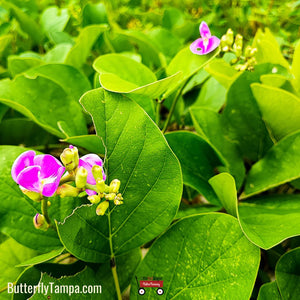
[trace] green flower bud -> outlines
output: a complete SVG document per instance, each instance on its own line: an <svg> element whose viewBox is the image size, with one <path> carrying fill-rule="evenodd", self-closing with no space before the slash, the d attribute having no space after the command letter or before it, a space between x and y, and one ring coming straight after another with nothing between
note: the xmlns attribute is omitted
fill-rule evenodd
<svg viewBox="0 0 300 300"><path fill-rule="evenodd" d="M47 230L49 226L46 221L44 216L41 214L37 213L33 218L33 223L36 229L44 230L45 231Z"/></svg>
<svg viewBox="0 0 300 300"><path fill-rule="evenodd" d="M87 197L89 201L93 204L98 204L100 201L101 200L99 195L92 195Z"/></svg>
<svg viewBox="0 0 300 300"><path fill-rule="evenodd" d="M248 45L245 49L245 57L248 58L251 56L252 47Z"/></svg>
<svg viewBox="0 0 300 300"><path fill-rule="evenodd" d="M123 198L122 196L119 192L119 194L117 194L114 200L114 203L115 205L119 205L123 204L123 200L122 202Z"/></svg>
<svg viewBox="0 0 300 300"><path fill-rule="evenodd" d="M102 167L98 165L94 165L92 168L92 173L95 180L97 181L97 179L103 180L103 172L102 174L103 169Z"/></svg>
<svg viewBox="0 0 300 300"><path fill-rule="evenodd" d="M61 198L68 197L77 197L80 191L81 190L77 188L68 184L64 184L60 186L59 186L56 192L58 196L59 194Z"/></svg>
<svg viewBox="0 0 300 300"><path fill-rule="evenodd" d="M116 194L114 193L108 193L110 194L106 194L105 197L106 200L114 200L116 196Z"/></svg>
<svg viewBox="0 0 300 300"><path fill-rule="evenodd" d="M76 147L72 146L72 148L65 148L60 156L60 158L62 162L66 168L67 171L71 171L77 168L79 161L78 149Z"/></svg>
<svg viewBox="0 0 300 300"><path fill-rule="evenodd" d="M81 167L77 170L75 180L76 187L81 189L85 187L87 181L88 171L83 167Z"/></svg>
<svg viewBox="0 0 300 300"><path fill-rule="evenodd" d="M103 180L99 178L96 180L96 187L98 192L100 193L104 193L106 188L106 186L104 180Z"/></svg>
<svg viewBox="0 0 300 300"><path fill-rule="evenodd" d="M105 202L101 202L96 209L96 214L99 215L104 215L106 211L109 206L109 202L107 201L103 201Z"/></svg>
<svg viewBox="0 0 300 300"><path fill-rule="evenodd" d="M229 47L232 46L233 41L234 37L233 32L231 28L229 28L226 33L227 43L227 44Z"/></svg>
<svg viewBox="0 0 300 300"><path fill-rule="evenodd" d="M111 181L109 188L109 193L116 193L116 195L119 191L120 185L120 181L117 179L113 179L115 180Z"/></svg>
<svg viewBox="0 0 300 300"><path fill-rule="evenodd" d="M23 193L32 200L36 202L40 202L42 198L42 195L39 193L31 191L25 189L21 191L23 192Z"/></svg>

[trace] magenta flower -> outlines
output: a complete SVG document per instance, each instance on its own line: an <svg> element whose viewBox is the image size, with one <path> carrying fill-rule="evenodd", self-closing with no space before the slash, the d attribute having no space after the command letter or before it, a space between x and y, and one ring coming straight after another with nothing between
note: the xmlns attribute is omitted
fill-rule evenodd
<svg viewBox="0 0 300 300"><path fill-rule="evenodd" d="M207 24L203 21L200 25L199 29L201 37L193 42L190 46L190 49L194 54L203 55L210 53L218 47L220 43L220 39L215 36L211 36L210 30Z"/></svg>
<svg viewBox="0 0 300 300"><path fill-rule="evenodd" d="M22 190L26 190L34 192L39 193L46 197L50 197L53 196L59 184L61 177L66 169L62 165L56 158L52 156L47 154L43 155L35 155L35 153L32 149L21 154L15 161L12 167L11 173L14 181L18 184Z"/></svg>
<svg viewBox="0 0 300 300"><path fill-rule="evenodd" d="M95 185L96 183L92 173L92 168L94 165L103 166L103 162L102 160L98 155L94 154L87 154L79 159L79 167L83 167L88 171L87 182L88 184ZM96 192L92 190L86 189L87 194L91 196L97 194ZM103 170L102 172L104 181L106 180L106 176Z"/></svg>

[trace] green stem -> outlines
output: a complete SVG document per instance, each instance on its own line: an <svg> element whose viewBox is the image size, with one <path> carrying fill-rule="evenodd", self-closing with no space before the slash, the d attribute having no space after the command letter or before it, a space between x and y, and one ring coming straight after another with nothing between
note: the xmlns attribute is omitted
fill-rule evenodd
<svg viewBox="0 0 300 300"><path fill-rule="evenodd" d="M60 179L60 181L59 185L61 185L67 182L73 181L75 180L75 176L73 174L69 174L67 175L66 175Z"/></svg>
<svg viewBox="0 0 300 300"><path fill-rule="evenodd" d="M111 268L114 280L118 300L122 300L121 290L120 289L118 277L116 268L115 259L113 256L110 261L111 265Z"/></svg>
<svg viewBox="0 0 300 300"><path fill-rule="evenodd" d="M160 117L160 114L161 102L158 101L156 104L156 123L159 128Z"/></svg>
<svg viewBox="0 0 300 300"><path fill-rule="evenodd" d="M85 188L92 190L98 193L98 189L97 191L96 185L93 185L86 183Z"/></svg>
<svg viewBox="0 0 300 300"><path fill-rule="evenodd" d="M167 129L170 122L171 118L173 114L177 103L182 93L182 92L188 81L189 80L187 80L178 91L172 103L172 105L170 109L169 113L164 125L162 132L165 133Z"/></svg>
<svg viewBox="0 0 300 300"><path fill-rule="evenodd" d="M42 214L45 218L46 222L50 225L51 225L51 221L48 214L48 200L45 196L41 201L41 208Z"/></svg>

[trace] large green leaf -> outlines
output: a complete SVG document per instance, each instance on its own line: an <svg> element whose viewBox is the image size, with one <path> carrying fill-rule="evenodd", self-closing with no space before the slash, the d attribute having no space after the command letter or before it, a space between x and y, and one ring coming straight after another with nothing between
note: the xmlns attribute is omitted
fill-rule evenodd
<svg viewBox="0 0 300 300"><path fill-rule="evenodd" d="M299 159L300 141L300 130L284 138L272 147L262 159L252 166L247 178L244 192L241 198L245 198L257 194L284 183L291 181L300 177L300 163Z"/></svg>
<svg viewBox="0 0 300 300"><path fill-rule="evenodd" d="M57 225L61 240L68 250L77 257L86 261L101 262L108 260L111 255L120 254L139 246L155 237L167 227L175 216L179 203L182 191L182 181L179 163L169 147L160 131L152 121L138 105L121 95L108 92L102 89L97 89L87 93L82 97L81 102L84 108L92 115L97 134L103 139L106 149L105 170L108 176L107 182L117 178L121 181L121 191L124 198L124 204L110 209L107 214L102 217L96 215L94 206L86 206L76 209L73 214L62 223Z"/></svg>
<svg viewBox="0 0 300 300"><path fill-rule="evenodd" d="M237 187L240 188L243 182L245 174L245 168L240 154L238 150L236 145L231 141L228 133L226 121L217 113L213 111L207 109L192 107L190 111L194 126L198 134L208 142L218 155L224 163L226 168L234 177L237 183Z"/></svg>
<svg viewBox="0 0 300 300"><path fill-rule="evenodd" d="M297 96L282 89L256 83L251 85L252 91L261 111L263 119L275 138L278 140L291 133L295 131L300 129L300 100Z"/></svg>
<svg viewBox="0 0 300 300"><path fill-rule="evenodd" d="M295 300L299 299L300 291L300 247L295 249L291 250L282 256L278 262L276 266L275 273L277 284L282 297L285 300Z"/></svg>
<svg viewBox="0 0 300 300"><path fill-rule="evenodd" d="M268 63L277 64L281 65L286 68L290 68L288 62L284 59L277 41L268 28L266 28L264 33L261 29L258 29L253 42L253 46L257 48L257 52L255 56L258 63Z"/></svg>
<svg viewBox="0 0 300 300"><path fill-rule="evenodd" d="M238 207L239 219L243 230L248 238L255 244L264 249L270 249L284 240L290 237L300 235L300 226L299 222L300 214L300 199L299 195L278 195L274 196L266 196L251 200L243 201L240 202Z"/></svg>
<svg viewBox="0 0 300 300"><path fill-rule="evenodd" d="M45 63L40 59L35 57L22 57L15 55L13 55L8 58L8 69L12 76L13 77L14 77L18 74L20 74L29 69L43 64Z"/></svg>
<svg viewBox="0 0 300 300"><path fill-rule="evenodd" d="M70 16L67 9L66 8L62 9L60 9L56 6L52 6L46 8L41 15L40 20L41 25L45 33L48 34L51 32L62 32L67 24L69 20Z"/></svg>
<svg viewBox="0 0 300 300"><path fill-rule="evenodd" d="M100 82L102 87L109 91L121 93L132 93L149 97L153 99L157 98L167 90L170 85L177 81L180 76L180 72L164 79L158 80L153 72L144 65L132 59L121 54L107 54L99 57L94 62L93 66L96 71L100 73Z"/></svg>
<svg viewBox="0 0 300 300"><path fill-rule="evenodd" d="M177 222L153 244L146 256L138 268L136 274L138 281L145 277L151 277L162 278L164 293L162 299L249 299L255 282L260 260L259 248L250 243L243 234L236 219L228 215L216 213L211 213L184 218ZM145 288L146 292L143 297L147 299L156 299L156 288ZM138 286L134 279L132 283L130 299L138 299Z"/></svg>
<svg viewBox="0 0 300 300"><path fill-rule="evenodd" d="M26 260L36 255L36 251L32 250L21 245L16 242L11 238L0 244L0 270L1 274L0 279L0 299L11 299L11 295L4 288L8 286L8 283L13 283L24 269L14 267L24 260Z"/></svg>
<svg viewBox="0 0 300 300"><path fill-rule="evenodd" d="M18 242L30 248L38 250L42 252L46 252L63 247L62 246L56 233L52 228L47 231L37 230L33 225L33 218L36 213L41 213L39 203L34 202L23 195L18 186L13 180L11 176L11 168L14 161L21 153L28 150L20 147L8 146L0 146L0 197L2 200L0 203L0 230L7 235L12 237ZM49 208L49 214L52 219L56 219L62 221L66 216L70 215L75 207L81 204L81 200L74 198L66 198L62 199L58 198L50 198L52 204Z"/></svg>
<svg viewBox="0 0 300 300"><path fill-rule="evenodd" d="M71 66L66 65L62 64L47 64L30 69L25 72L27 78L34 79L39 76L44 77L51 80L62 87L67 94L73 99L77 102L82 95L87 91L91 89L91 85L89 81L86 76L77 69Z"/></svg>
<svg viewBox="0 0 300 300"><path fill-rule="evenodd" d="M100 25L92 25L84 27L77 38L75 44L69 52L66 58L65 63L73 66L79 68L84 64L87 58L90 54L90 51L93 45L97 39L99 35L108 29L108 26L104 24Z"/></svg>
<svg viewBox="0 0 300 300"><path fill-rule="evenodd" d="M267 283L261 286L261 288L260 288L257 300L282 300L281 295L280 295L276 281L272 281L274 282Z"/></svg>
<svg viewBox="0 0 300 300"><path fill-rule="evenodd" d="M196 190L206 198L210 203L219 205L220 203L214 192L208 183L209 178L215 175L215 168L223 164L211 146L200 136L191 132L178 131L176 132L172 132L165 135L168 142L171 148L180 161L182 169L184 183Z"/></svg>
<svg viewBox="0 0 300 300"><path fill-rule="evenodd" d="M94 4L90 3L87 3L84 7L82 11L82 19L83 17L82 25L85 26L89 25L94 24L108 23L108 20L106 8L104 4L105 3L98 3Z"/></svg>
<svg viewBox="0 0 300 300"><path fill-rule="evenodd" d="M231 214L238 217L242 229L248 239L261 248L265 249L269 249L286 239L300 234L300 225L298 221L300 217L300 197L297 195L287 195L263 196L259 198L240 201L237 207L237 198L235 182L229 173L221 173L210 179L209 182L213 187L221 202L225 209Z"/></svg>
<svg viewBox="0 0 300 300"><path fill-rule="evenodd" d="M68 125L69 130L72 135L85 134L87 131L83 114L80 105L69 96L63 89L63 88L51 80L44 77L36 77L34 80L22 75L17 77L13 81L7 80L0 81L0 101L25 115L51 133L60 137L64 137L60 131L57 124L60 120L64 122Z"/></svg>
<svg viewBox="0 0 300 300"><path fill-rule="evenodd" d="M215 57L219 53L218 49L206 55L198 55L194 54L190 51L189 47L186 47L177 53L177 54L171 61L167 67L166 71L168 75L173 75L181 71L182 75L175 83L171 85L165 95L166 97L176 90L180 85L186 82L189 78L195 74Z"/></svg>

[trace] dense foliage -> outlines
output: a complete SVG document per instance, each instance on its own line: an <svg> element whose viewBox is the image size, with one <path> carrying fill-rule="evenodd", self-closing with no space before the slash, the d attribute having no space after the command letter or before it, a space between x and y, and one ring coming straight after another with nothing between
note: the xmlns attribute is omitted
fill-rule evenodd
<svg viewBox="0 0 300 300"><path fill-rule="evenodd" d="M173 299L299 299L300 291L300 70L300 1L224 1L130 0L108 1L0 0L0 288L0 299L73 299L121 299L121 292L124 298ZM19 293L9 294L8 282L32 285L53 283L58 286L102 285L101 294ZM221 43L198 55L196 46L192 54L190 44L199 37L199 26L203 20L208 24L212 35L220 39ZM35 169L36 179L43 188L50 182L52 191L40 190L18 175ZM163 281L162 289L142 287L141 281ZM56 164L55 179L46 167ZM34 157L47 157L48 165L43 163ZM93 164L101 168L96 177ZM68 169L76 156L77 163ZM23 168L17 167L28 159Z"/></svg>

